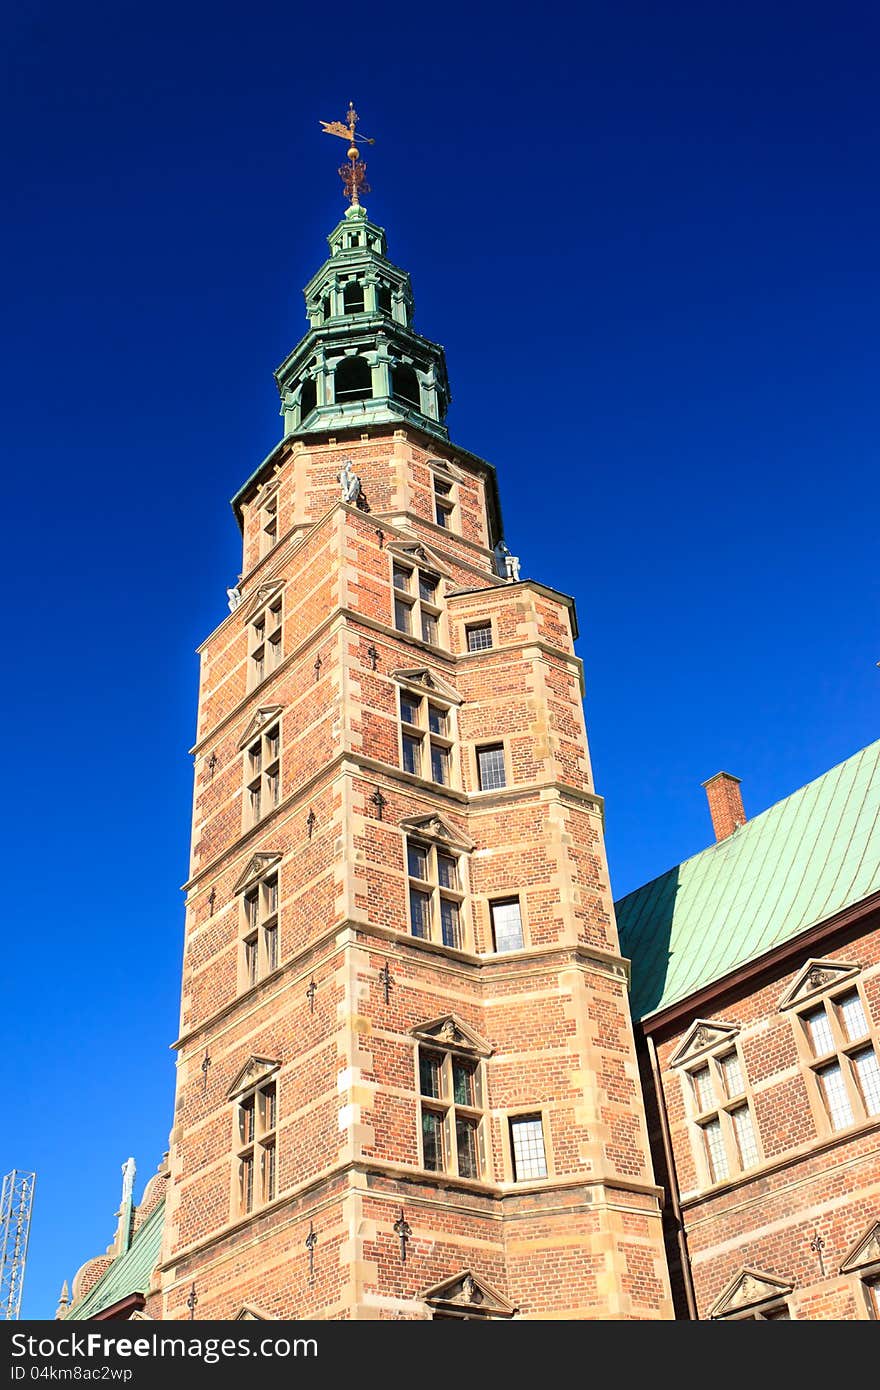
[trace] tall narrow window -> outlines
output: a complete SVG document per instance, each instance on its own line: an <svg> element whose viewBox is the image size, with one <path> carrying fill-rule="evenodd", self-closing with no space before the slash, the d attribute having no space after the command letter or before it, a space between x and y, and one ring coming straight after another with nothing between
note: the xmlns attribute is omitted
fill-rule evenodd
<svg viewBox="0 0 880 1390"><path fill-rule="evenodd" d="M258 1086L237 1100L237 1129L238 1215L243 1216L275 1199L276 1191L276 1112L277 1098L276 1083L273 1079Z"/></svg>
<svg viewBox="0 0 880 1390"><path fill-rule="evenodd" d="M434 474L433 484L434 494L435 520L437 524L445 529L451 529L453 524L453 517L455 504L454 499L453 484Z"/></svg>
<svg viewBox="0 0 880 1390"><path fill-rule="evenodd" d="M450 707L426 696L402 690L400 696L402 764L405 771L445 786L452 785L452 717Z"/></svg>
<svg viewBox="0 0 880 1390"><path fill-rule="evenodd" d="M280 725L276 723L259 734L248 746L245 752L247 777L246 786L248 820L250 824L255 824L278 804L280 797Z"/></svg>
<svg viewBox="0 0 880 1390"><path fill-rule="evenodd" d="M278 535L278 494L277 489L259 506L259 554L261 558L269 552L277 543Z"/></svg>
<svg viewBox="0 0 880 1390"><path fill-rule="evenodd" d="M489 790L503 788L506 784L506 776L504 752L504 745L499 743L480 747L476 749L477 760L478 782L479 790Z"/></svg>
<svg viewBox="0 0 880 1390"><path fill-rule="evenodd" d="M859 985L849 979L844 986L830 990L820 999L813 998L796 1012L795 1021L798 1032L800 1050L832 1131L841 1130L880 1113L880 1074L875 1039Z"/></svg>
<svg viewBox="0 0 880 1390"><path fill-rule="evenodd" d="M490 907L494 948L496 952L501 953L523 949L524 943L520 903L518 898L491 901Z"/></svg>
<svg viewBox="0 0 880 1390"><path fill-rule="evenodd" d="M407 838L406 847L411 932L415 936L451 947L462 949L464 942L462 915L464 898L461 888L458 857L436 845Z"/></svg>
<svg viewBox="0 0 880 1390"><path fill-rule="evenodd" d="M442 611L440 600L440 581L437 575L425 570L414 568L402 563L394 562L392 573L394 597L394 625L399 631L415 636L432 645L438 645L440 638L440 619Z"/></svg>
<svg viewBox="0 0 880 1390"><path fill-rule="evenodd" d="M251 689L261 683L280 663L282 655L282 598L279 594L275 599L255 616L250 625L250 683Z"/></svg>
<svg viewBox="0 0 880 1390"><path fill-rule="evenodd" d="M481 1175L481 1131L484 1110L482 1068L479 1059L419 1045L418 1054L423 1166L430 1171L450 1173L463 1178L476 1179Z"/></svg>
<svg viewBox="0 0 880 1390"><path fill-rule="evenodd" d="M511 1154L514 1181L525 1181L546 1177L548 1172L544 1141L542 1116L537 1114L511 1117L509 1122Z"/></svg>
<svg viewBox="0 0 880 1390"><path fill-rule="evenodd" d="M244 987L250 987L277 968L279 957L278 924L278 874L274 873L250 886L243 895L243 973Z"/></svg>
<svg viewBox="0 0 880 1390"><path fill-rule="evenodd" d="M700 1159L699 1165L707 1184L716 1183L760 1163L760 1150L744 1071L738 1050L728 1039L721 1042L715 1051L687 1067L684 1078L688 1112L691 1117Z"/></svg>

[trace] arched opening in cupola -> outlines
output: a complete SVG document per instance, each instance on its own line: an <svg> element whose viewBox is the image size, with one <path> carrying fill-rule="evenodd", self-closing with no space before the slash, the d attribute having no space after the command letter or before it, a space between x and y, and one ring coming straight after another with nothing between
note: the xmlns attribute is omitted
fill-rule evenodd
<svg viewBox="0 0 880 1390"><path fill-rule="evenodd" d="M394 366L391 373L392 396L396 399L413 406L417 409L421 409L421 395L418 377L415 371L410 365L400 363Z"/></svg>
<svg viewBox="0 0 880 1390"><path fill-rule="evenodd" d="M335 373L335 397L337 402L364 400L372 398L372 373L369 365L363 357L345 357L339 364Z"/></svg>
<svg viewBox="0 0 880 1390"><path fill-rule="evenodd" d="M311 378L307 378L302 385L300 400L301 409L300 412L300 419L301 423L305 421L308 415L316 408L317 402L317 388L315 380Z"/></svg>
<svg viewBox="0 0 880 1390"><path fill-rule="evenodd" d="M326 322L332 315L332 301L329 292L324 298L321 306L322 320Z"/></svg>
<svg viewBox="0 0 880 1390"><path fill-rule="evenodd" d="M363 286L359 281L353 280L346 283L343 294L343 312L347 314L362 313L365 307L364 292Z"/></svg>
<svg viewBox="0 0 880 1390"><path fill-rule="evenodd" d="M379 310L390 315L392 314L392 298L390 286L385 285L379 285L377 295L377 301Z"/></svg>

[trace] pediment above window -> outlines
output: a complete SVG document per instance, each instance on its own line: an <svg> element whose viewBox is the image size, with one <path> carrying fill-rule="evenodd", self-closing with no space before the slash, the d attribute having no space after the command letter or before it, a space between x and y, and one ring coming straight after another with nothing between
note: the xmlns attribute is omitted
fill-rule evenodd
<svg viewBox="0 0 880 1390"><path fill-rule="evenodd" d="M810 959L802 969L791 986L787 989L780 999L779 1008L784 1009L819 995L829 988L855 977L860 971L860 966L830 960Z"/></svg>
<svg viewBox="0 0 880 1390"><path fill-rule="evenodd" d="M239 1072L227 1093L227 1099L232 1099L267 1079L279 1069L280 1061L258 1056L251 1056L245 1065Z"/></svg>
<svg viewBox="0 0 880 1390"><path fill-rule="evenodd" d="M432 693L452 703L462 704L463 698L456 688L425 668L397 669L391 673L391 679L403 685Z"/></svg>
<svg viewBox="0 0 880 1390"><path fill-rule="evenodd" d="M678 1066L715 1049L720 1045L733 1040L740 1031L739 1025L718 1021L710 1021L699 1019L694 1021L670 1059L670 1066Z"/></svg>
<svg viewBox="0 0 880 1390"><path fill-rule="evenodd" d="M274 721L280 714L283 707L279 705L273 705L259 709L246 728L238 744L239 749L244 749L263 729Z"/></svg>
<svg viewBox="0 0 880 1390"><path fill-rule="evenodd" d="M286 587L283 580L263 582L250 597L246 612L247 620L253 619L260 610L274 599Z"/></svg>
<svg viewBox="0 0 880 1390"><path fill-rule="evenodd" d="M275 1320L270 1315L261 1310L257 1306L245 1303L233 1317L232 1321L257 1320Z"/></svg>
<svg viewBox="0 0 880 1390"><path fill-rule="evenodd" d="M460 482L464 480L466 476L460 469L445 460L435 457L431 457L426 460L427 465L432 471L440 476L445 480L453 482Z"/></svg>
<svg viewBox="0 0 880 1390"><path fill-rule="evenodd" d="M877 1222L862 1236L850 1250L840 1267L840 1274L860 1272L867 1268L880 1264L880 1222Z"/></svg>
<svg viewBox="0 0 880 1390"><path fill-rule="evenodd" d="M395 541L387 542L385 549L393 556L409 562L418 568L427 570L449 579L453 576L448 566L431 550L419 542Z"/></svg>
<svg viewBox="0 0 880 1390"><path fill-rule="evenodd" d="M449 1013L410 1030L412 1036L420 1042L485 1056L490 1056L493 1050L489 1043L465 1024L455 1014Z"/></svg>
<svg viewBox="0 0 880 1390"><path fill-rule="evenodd" d="M409 835L416 836L461 852L472 852L476 844L459 831L446 820L437 813L431 814L405 818L399 824L399 828Z"/></svg>
<svg viewBox="0 0 880 1390"><path fill-rule="evenodd" d="M473 1274L470 1270L465 1270L452 1277L444 1280L421 1293L420 1297L433 1308L448 1308L467 1315L503 1317L513 1317L517 1308L481 1277Z"/></svg>
<svg viewBox="0 0 880 1390"><path fill-rule="evenodd" d="M252 883L259 881L269 870L280 862L282 855L279 851L271 853L258 853L253 855L244 871L235 884L233 892L237 894L245 889Z"/></svg>
<svg viewBox="0 0 880 1390"><path fill-rule="evenodd" d="M136 1309L130 1316L129 1321L142 1320L154 1320L150 1315L139 1309Z"/></svg>
<svg viewBox="0 0 880 1390"><path fill-rule="evenodd" d="M774 1276L751 1268L743 1268L725 1289L710 1310L709 1318L720 1318L732 1313L785 1299L792 1291L793 1285Z"/></svg>

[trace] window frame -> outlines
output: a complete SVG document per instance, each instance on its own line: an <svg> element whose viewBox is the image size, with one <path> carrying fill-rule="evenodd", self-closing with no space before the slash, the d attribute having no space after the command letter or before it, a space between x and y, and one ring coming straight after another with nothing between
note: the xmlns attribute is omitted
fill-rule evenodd
<svg viewBox="0 0 880 1390"><path fill-rule="evenodd" d="M526 918L523 907L523 895L510 893L502 896L487 899L489 923L489 936L492 954L500 956L512 954L516 951L527 949L529 943L527 933ZM498 950L494 911L495 907L502 907L515 902L519 909L519 914L521 945L503 950Z"/></svg>
<svg viewBox="0 0 880 1390"><path fill-rule="evenodd" d="M493 620L490 618L473 621L465 621L463 625L464 639L463 654L470 655L478 654L495 649L496 645ZM489 641L485 645L471 646L470 639L472 633L487 631L489 635Z"/></svg>
<svg viewBox="0 0 880 1390"><path fill-rule="evenodd" d="M554 1176L554 1167L547 1111L545 1107L531 1105L518 1107L504 1111L503 1138L503 1157L505 1172L508 1181L519 1187L536 1183L545 1183ZM513 1130L515 1124L535 1120L539 1121L544 1155L545 1172L542 1176L518 1177L516 1170L515 1148Z"/></svg>
<svg viewBox="0 0 880 1390"><path fill-rule="evenodd" d="M410 830L404 833L403 848L406 879L406 904L408 932L411 937L438 946L462 951L468 949L469 936L466 911L467 889L464 873L465 851L442 842ZM414 930L413 893L418 893L428 899L428 935ZM443 902L455 904L457 919L457 941L444 941ZM425 854L428 867L428 877L423 878L411 871L410 849ZM455 866L456 886L440 883L440 863L441 857L453 861Z"/></svg>
<svg viewBox="0 0 880 1390"><path fill-rule="evenodd" d="M281 721L279 716L271 720L248 740L243 750L244 764L244 813L245 829L249 829L266 819L281 802ZM276 746L273 754L272 745L273 735Z"/></svg>
<svg viewBox="0 0 880 1390"><path fill-rule="evenodd" d="M459 529L457 524L459 505L457 482L453 477L436 469L431 469L432 481L433 523L444 531L454 531ZM441 520L442 515L445 519Z"/></svg>
<svg viewBox="0 0 880 1390"><path fill-rule="evenodd" d="M861 979L857 974L849 974L789 1004L798 1058L807 1088L810 1105L819 1134L828 1137L843 1134L866 1123L880 1119L880 1106L870 1111L854 1061L857 1054L872 1050L876 1066L880 1069L880 1050L878 1038ZM834 1124L834 1105L829 1102L821 1077L837 1065L850 1113L849 1121L839 1125ZM848 994L857 996L866 1024L866 1031L853 1039L849 1038L842 1014L841 1003ZM810 1023L811 1016L823 1014L833 1046L820 1052L815 1049Z"/></svg>
<svg viewBox="0 0 880 1390"><path fill-rule="evenodd" d="M240 909L239 993L253 988L278 969L280 962L280 863L275 863L262 874L248 882L240 893ZM269 952L270 942L274 942L273 952Z"/></svg>
<svg viewBox="0 0 880 1390"><path fill-rule="evenodd" d="M248 624L248 690L254 690L272 675L283 661L283 591L269 597L251 617Z"/></svg>
<svg viewBox="0 0 880 1390"><path fill-rule="evenodd" d="M258 501L258 558L262 559L274 549L278 542L279 536L279 489L277 486Z"/></svg>
<svg viewBox="0 0 880 1390"><path fill-rule="evenodd" d="M232 1098L233 1154L232 1177L232 1198L233 1220L246 1220L272 1203L278 1198L278 1151L279 1097L278 1070L273 1070ZM270 1093L273 1099L271 1125L265 1122L265 1103ZM245 1112L252 1114L252 1124L249 1132L243 1131L242 1118ZM249 1170L250 1176L249 1188L246 1184L245 1174Z"/></svg>
<svg viewBox="0 0 880 1390"><path fill-rule="evenodd" d="M399 682L397 695L399 764L402 770L440 788L459 788L455 751L457 746L457 719L455 702L433 690L429 692L426 687ZM434 778L434 749L446 756L448 775L444 781ZM408 740L418 745L418 772L406 766L406 750ZM446 733L431 730L431 711L440 712L446 721ZM404 701L413 707L416 715L415 721L404 718Z"/></svg>
<svg viewBox="0 0 880 1390"><path fill-rule="evenodd" d="M435 1039L417 1039L414 1048L415 1089L418 1100L418 1150L419 1166L424 1172L443 1175L458 1181L477 1182L485 1181L488 1169L486 1146L488 1095L484 1059L474 1050L449 1045L439 1037ZM428 1167L426 1162L424 1117L426 1113L440 1118L441 1163L439 1167ZM474 1135L474 1174L459 1172L460 1156L458 1141L458 1120L472 1128ZM467 1065L473 1078L473 1105L455 1099L455 1064ZM423 1090L422 1075L422 1060L431 1057L439 1059L439 1095L430 1094Z"/></svg>
<svg viewBox="0 0 880 1390"><path fill-rule="evenodd" d="M392 618L395 631L401 635L435 648L440 647L445 637L444 629L443 578L437 571L391 553ZM423 577L436 580L435 590L436 602L424 598L422 592ZM431 638L424 635L426 618L435 624L435 636ZM408 627L400 627L397 613L404 610L407 614ZM402 587L397 583L398 573L406 573L408 577L407 587Z"/></svg>
<svg viewBox="0 0 880 1390"><path fill-rule="evenodd" d="M473 786L474 793L485 793L490 794L505 790L512 785L506 739L496 738L484 743L475 744L473 750L474 781ZM500 786L486 787L482 786L482 776L480 758L481 753L493 751L501 749L504 777L504 781Z"/></svg>
<svg viewBox="0 0 880 1390"><path fill-rule="evenodd" d="M734 1180L759 1168L764 1163L764 1155L751 1086L741 1049L735 1036L727 1035L705 1050L681 1063L679 1067L699 1186L703 1189ZM734 1115L744 1110L749 1114L755 1157L749 1162L745 1162ZM724 1173L716 1173L707 1130L716 1121L718 1126L718 1133L726 1167ZM731 1092L725 1079L723 1063L735 1057L742 1083L741 1088ZM707 1072L710 1089L710 1103L703 1105L697 1075Z"/></svg>

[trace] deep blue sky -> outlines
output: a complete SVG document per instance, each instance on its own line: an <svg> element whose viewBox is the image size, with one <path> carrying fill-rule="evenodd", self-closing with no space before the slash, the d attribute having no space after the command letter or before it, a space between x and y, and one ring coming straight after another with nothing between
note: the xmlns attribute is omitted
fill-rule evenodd
<svg viewBox="0 0 880 1390"><path fill-rule="evenodd" d="M5 10L0 94L4 134L2 441L6 464L5 941L0 993L8 1101L0 1167L39 1170L24 1314L51 1317L61 1281L111 1240L123 1160L138 1158L138 1194L168 1144L189 825L198 643L222 618L241 555L228 500L281 434L272 371L305 329L301 288L317 267L343 204L335 171L343 147L318 130L354 100L371 135L369 215L388 229L391 257L413 273L419 329L447 346L453 396L452 438L498 466L509 543L528 573L576 596L587 679L587 718L598 789L607 797L608 848L616 897L701 848L712 838L700 782L721 767L742 776L747 810L754 814L877 737L878 323L880 319L880 116L875 68L880 28L876 4L595 2L547 9L490 4L347 6L154 3L142 7L24 1Z"/></svg>

